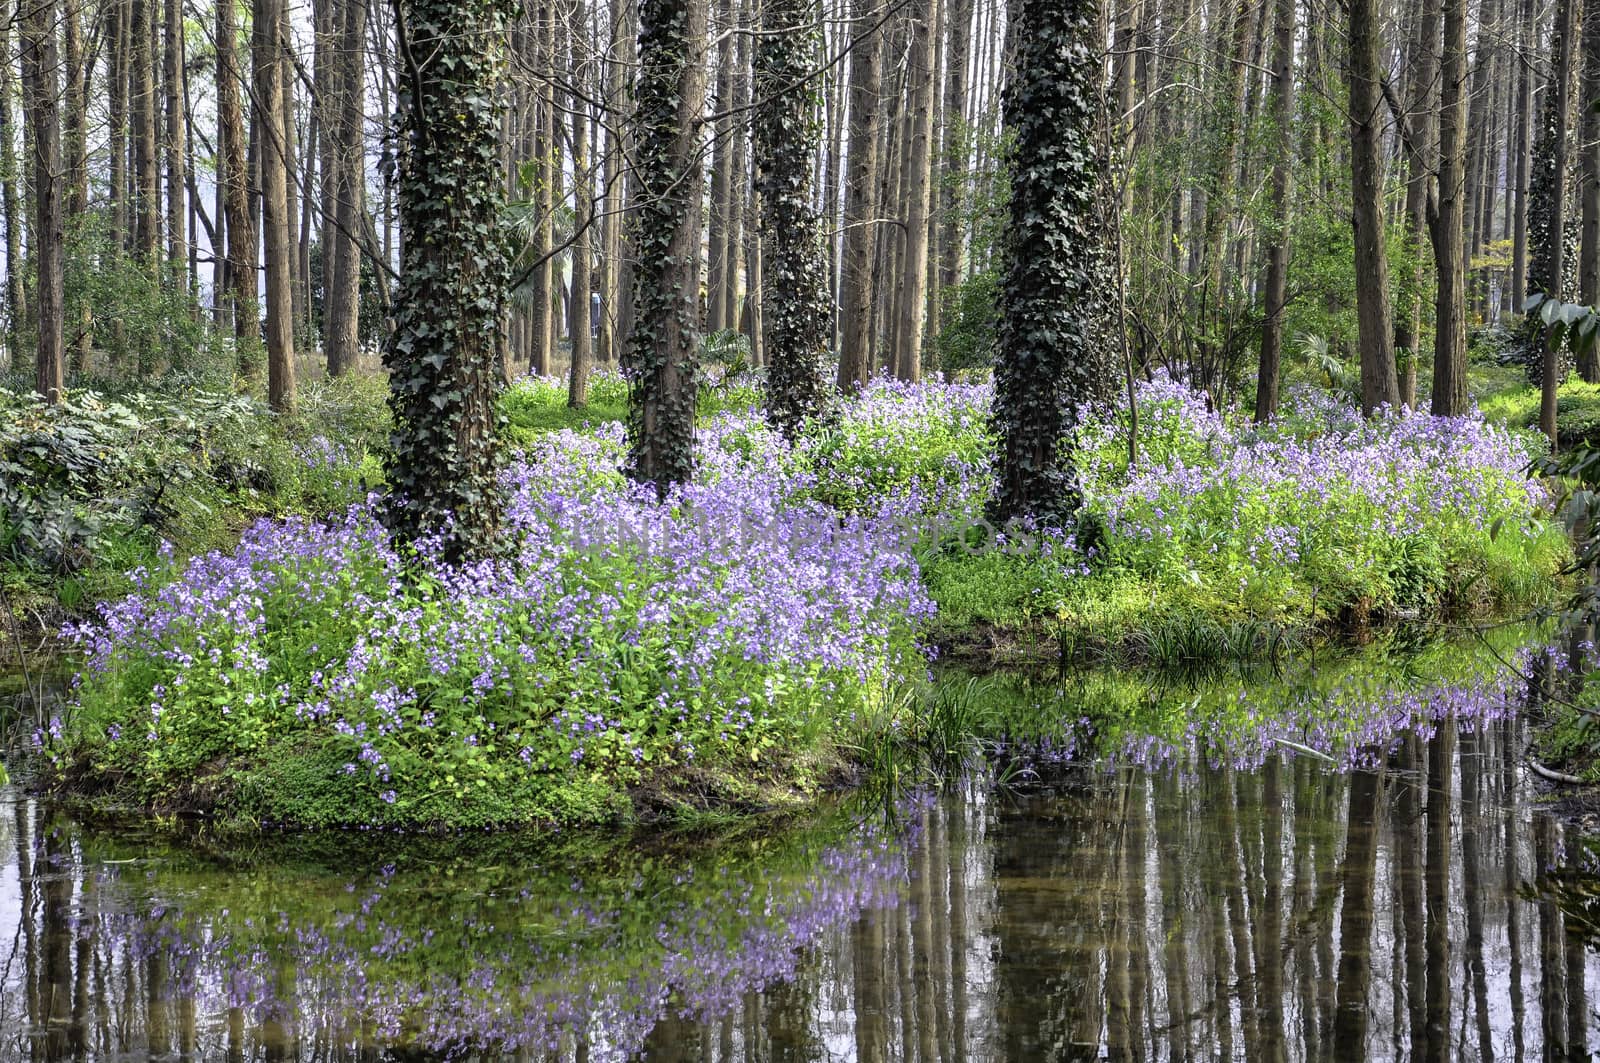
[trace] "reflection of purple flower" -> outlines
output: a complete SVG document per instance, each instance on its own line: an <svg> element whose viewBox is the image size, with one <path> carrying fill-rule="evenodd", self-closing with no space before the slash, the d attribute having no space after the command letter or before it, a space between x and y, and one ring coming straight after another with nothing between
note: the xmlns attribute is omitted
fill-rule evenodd
<svg viewBox="0 0 1600 1063"><path fill-rule="evenodd" d="M401 873L393 866L347 884L344 891L318 887L325 904L311 920L269 908L236 914L191 903L160 907L141 900L138 880L120 886L116 868L100 872L97 923L81 927L105 948L137 962L153 956L167 960L166 999L186 998L198 1016L219 1016L236 1007L252 1025L273 1020L304 1043L403 1047L444 1056L553 1051L576 1035L587 1039L590 1059L622 1061L637 1056L652 1028L670 1012L701 1019L726 1013L749 993L795 976L806 950L870 909L895 906L912 871L905 859L929 796L917 794L906 802L899 832L874 823L854 827L847 840L806 853L793 871L760 864L750 873L724 872L716 860L677 869L672 901L662 901L661 882L638 876L592 894L576 881L569 898L532 910L533 897L561 896L549 880L529 882L515 908L449 908L447 927L419 926L417 899L427 872ZM228 1036L222 1022L198 1026L200 1054L207 1055Z"/></svg>

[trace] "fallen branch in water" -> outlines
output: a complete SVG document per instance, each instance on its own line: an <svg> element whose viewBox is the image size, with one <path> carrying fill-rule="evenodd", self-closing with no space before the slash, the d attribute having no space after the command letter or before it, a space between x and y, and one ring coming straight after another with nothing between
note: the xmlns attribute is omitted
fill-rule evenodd
<svg viewBox="0 0 1600 1063"><path fill-rule="evenodd" d="M1527 758L1526 764L1539 776L1553 782L1566 785L1587 785L1588 781L1577 776L1553 770L1544 766L1531 758Z"/></svg>

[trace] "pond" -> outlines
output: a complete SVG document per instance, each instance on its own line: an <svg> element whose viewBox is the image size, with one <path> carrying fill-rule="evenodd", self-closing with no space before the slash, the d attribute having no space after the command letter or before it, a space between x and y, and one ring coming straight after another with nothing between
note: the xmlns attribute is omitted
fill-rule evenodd
<svg viewBox="0 0 1600 1063"><path fill-rule="evenodd" d="M195 828L91 827L8 789L0 803L0 1060L300 1059L849 1060L1574 1059L1600 1047L1600 1022L1589 997L1600 984L1600 957L1588 944L1600 922L1600 859L1546 810L1523 767L1524 721L1486 717L1406 734L1371 770L1338 770L1317 757L1271 754L1249 768L1194 755L1164 767L1052 768L1039 759L883 801L837 800L802 819L646 840L586 835L531 844L515 837L271 836L232 845Z"/></svg>

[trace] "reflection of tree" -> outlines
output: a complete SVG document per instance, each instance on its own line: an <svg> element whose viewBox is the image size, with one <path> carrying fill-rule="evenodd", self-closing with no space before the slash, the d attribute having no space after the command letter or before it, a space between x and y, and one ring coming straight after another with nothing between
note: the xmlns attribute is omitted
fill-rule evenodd
<svg viewBox="0 0 1600 1063"><path fill-rule="evenodd" d="M1368 996L1372 966L1371 937L1374 919L1374 878L1378 831L1377 814L1383 778L1379 771L1356 771L1350 779L1344 856L1341 869L1340 950L1332 1047L1333 1060L1354 1060L1367 1056Z"/></svg>
<svg viewBox="0 0 1600 1063"><path fill-rule="evenodd" d="M8 817L22 911L17 971L0 1000L0 1027L25 1008L40 1058L143 1051L148 1042L196 1059L314 1058L353 1063L444 1035L429 1023L526 1020L529 1007L550 1006L556 1051L525 1041L522 1058L601 1063L638 1049L653 1063L749 1063L853 1056L864 1063L963 1063L970 1059L1263 1060L1267 1063L1376 1058L1582 1058L1590 1026L1583 930L1600 924L1600 890L1589 876L1542 874L1543 901L1512 896L1524 876L1558 858L1560 829L1515 803L1521 745L1511 724L1401 743L1381 770L1343 776L1309 760L1271 761L1258 773L1193 766L1192 774L1120 772L1061 776L1051 786L999 796L969 782L910 812L903 845L868 827L790 840L781 832L691 855L653 854L648 867L613 853L637 889L594 877L521 896L527 873L463 862L444 880L410 872L324 881L273 871L238 878L250 888L205 900L219 876L178 874L176 853L126 870L98 862L124 853L70 827L41 824L25 805ZM30 1058L26 1040L0 1029L0 1063ZM446 925L457 940L422 948L421 933ZM617 955L621 942L666 941L656 952ZM638 994L584 994L638 979ZM398 986L411 993L404 1008L379 1007ZM472 978L483 979L482 997L463 995ZM562 941L560 956L531 944ZM666 911L647 901L666 891Z"/></svg>
<svg viewBox="0 0 1600 1063"><path fill-rule="evenodd" d="M1428 787L1425 888L1426 920L1426 1043L1421 1060L1444 1062L1450 1058L1451 984L1449 931L1451 869L1451 825L1455 759L1455 726L1452 720L1441 726L1428 747Z"/></svg>

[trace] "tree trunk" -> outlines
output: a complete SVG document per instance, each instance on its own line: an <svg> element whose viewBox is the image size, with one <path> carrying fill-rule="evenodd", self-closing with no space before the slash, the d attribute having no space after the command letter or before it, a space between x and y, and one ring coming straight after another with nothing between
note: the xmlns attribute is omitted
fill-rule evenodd
<svg viewBox="0 0 1600 1063"><path fill-rule="evenodd" d="M290 233L288 195L288 133L284 123L284 66L281 53L288 25L286 8L282 0L254 0L254 89L259 133L265 272L265 310L269 404L276 410L292 410L295 395L294 316L292 292L293 244Z"/></svg>
<svg viewBox="0 0 1600 1063"><path fill-rule="evenodd" d="M253 352L259 334L256 225L250 206L250 177L240 91L242 76L238 55L237 10L235 0L217 0L218 118L223 178L227 242L227 270L241 373L248 376L254 373Z"/></svg>
<svg viewBox="0 0 1600 1063"><path fill-rule="evenodd" d="M640 197L633 243L637 257L635 310L637 323L628 345L626 371L631 381L628 472L637 481L654 485L663 496L674 485L688 482L692 471L696 393L695 370L699 344L698 284L700 272L702 182L699 125L705 99L704 53L707 15L704 0L643 0L640 7L639 79L636 90L637 165Z"/></svg>
<svg viewBox="0 0 1600 1063"><path fill-rule="evenodd" d="M843 389L855 389L865 384L871 373L871 333L874 301L873 266L877 246L878 126L882 32L875 27L878 9L873 0L855 0L851 46L849 141L847 155L840 279L840 357L837 383Z"/></svg>
<svg viewBox="0 0 1600 1063"><path fill-rule="evenodd" d="M940 192L939 283L945 302L950 298L948 294L961 280L962 252L966 235L967 171L970 135L965 113L969 91L967 75L970 58L970 30L974 0L946 0L949 7L949 34L946 61L943 132L939 171L943 174Z"/></svg>
<svg viewBox="0 0 1600 1063"><path fill-rule="evenodd" d="M736 112L728 131L733 143L730 177L727 189L728 207L723 297L721 319L727 329L738 330L741 326L741 309L753 295L750 285L741 286L741 271L749 268L750 262L745 250L747 228L753 231L756 218L746 210L753 197L747 148L749 125L746 109L750 101L750 71L753 47L750 37L741 33L736 49L733 104ZM740 7L740 27L748 29L753 20L752 3L747 0ZM751 332L750 344L753 360L758 346L759 336Z"/></svg>
<svg viewBox="0 0 1600 1063"><path fill-rule="evenodd" d="M62 186L59 143L59 59L56 41L56 6L53 0L42 0L22 6L20 25L22 67L32 147L35 249L37 338L35 389L47 404L61 401L65 387L65 370L63 344L63 303L64 299Z"/></svg>
<svg viewBox="0 0 1600 1063"><path fill-rule="evenodd" d="M1512 309L1520 312L1526 299L1528 200L1533 129L1534 70L1531 53L1535 0L1522 0L1521 16L1518 23L1518 86L1515 131L1515 175L1511 294Z"/></svg>
<svg viewBox="0 0 1600 1063"><path fill-rule="evenodd" d="M1402 404L1413 406L1415 402L1416 363L1421 349L1424 274L1422 241L1428 228L1428 204L1434 178L1436 109L1433 100L1438 64L1433 42L1439 38L1440 15L1439 0L1428 0L1419 10L1408 46L1406 107L1410 118L1410 135L1403 145L1407 169L1407 178L1404 219L1406 244L1411 260L1411 293L1396 316L1395 331L1396 357L1404 357L1405 367L1400 379Z"/></svg>
<svg viewBox="0 0 1600 1063"><path fill-rule="evenodd" d="M1556 63L1549 91L1555 93L1551 128L1546 131L1553 139L1553 172L1550 176L1545 252L1548 256L1544 272L1544 294L1558 300L1566 298L1567 186L1573 62L1579 0L1557 0L1554 36ZM1540 376L1541 392L1540 426L1550 440L1552 451L1558 447L1557 392L1562 378L1561 345L1541 333L1543 344L1543 368Z"/></svg>
<svg viewBox="0 0 1600 1063"><path fill-rule="evenodd" d="M820 11L813 0L765 0L762 11L763 24L755 59L753 147L762 205L761 230L764 240L762 297L765 353L769 364L767 418L791 439L797 436L806 420L824 413L825 385L822 374L829 341L826 264L814 196L814 169L821 132L807 75L814 65Z"/></svg>
<svg viewBox="0 0 1600 1063"><path fill-rule="evenodd" d="M338 7L334 83L337 88L333 121L327 133L332 174L334 213L330 223L325 219L323 248L325 265L332 265L325 273L326 357L329 376L339 376L357 364L360 351L361 254L358 241L365 214L365 142L363 132L365 112L364 46L367 17L367 0L342 0Z"/></svg>
<svg viewBox="0 0 1600 1063"><path fill-rule="evenodd" d="M743 116L730 114L734 105L734 81L737 70L733 48L737 35L733 31L737 8L733 0L717 0L718 25L712 28L722 30L716 57L717 80L714 109L725 114L714 124L709 203L707 290L707 329L714 334L730 327L725 315L729 301L726 291L732 272L729 266L729 220L732 209L734 139L745 127Z"/></svg>
<svg viewBox="0 0 1600 1063"><path fill-rule="evenodd" d="M496 82L505 57L507 7L498 0L395 0L395 22L404 92L398 140L398 184L402 237L395 328L384 357L390 372L390 406L396 420L388 475L392 490L386 512L390 530L403 542L438 537L440 554L447 560L482 559L496 550L501 510L495 425L500 373L496 344L509 274L501 225L503 174L496 148L503 100Z"/></svg>
<svg viewBox="0 0 1600 1063"><path fill-rule="evenodd" d="M1277 228L1268 252L1268 265L1264 297L1264 316L1254 415L1256 422L1265 422L1275 414L1278 407L1284 312L1288 294L1289 229L1291 220L1291 168L1294 158L1294 55L1296 0L1276 0L1276 31L1273 58L1273 76L1272 123L1278 138L1278 154L1272 177L1271 208Z"/></svg>
<svg viewBox="0 0 1600 1063"><path fill-rule="evenodd" d="M574 88L570 101L574 237L570 251L572 259L572 275L568 307L568 320L571 355L569 376L568 405L578 409L586 404L591 357L591 235L593 196L593 176L588 139L589 124L588 107L583 98L588 95L588 67L583 54L588 46L584 33L585 13L581 0L573 0L568 37L571 81Z"/></svg>
<svg viewBox="0 0 1600 1063"><path fill-rule="evenodd" d="M163 80L165 91L164 141L167 188L167 243L169 283L182 288L187 271L188 253L185 231L185 198L186 190L184 133L186 128L184 77L185 71L183 9L180 0L164 0Z"/></svg>
<svg viewBox="0 0 1600 1063"><path fill-rule="evenodd" d="M1580 97L1582 112L1580 143L1580 193L1582 218L1579 272L1581 299L1588 306L1600 305L1600 112L1593 103L1600 99L1600 3L1585 16L1583 27L1583 90ZM1584 380L1592 383L1600 382L1600 352L1592 345L1579 356L1578 368Z"/></svg>
<svg viewBox="0 0 1600 1063"><path fill-rule="evenodd" d="M529 371L542 376L550 371L552 302L555 277L553 255L553 217L556 206L554 187L556 176L556 114L552 84L542 78L535 87L536 127L534 141L535 207L537 219L533 253L543 259L534 268L527 304L527 313L530 342ZM535 53L538 61L553 69L555 58L554 2L536 8Z"/></svg>
<svg viewBox="0 0 1600 1063"><path fill-rule="evenodd" d="M1398 407L1400 399L1392 346L1393 331L1384 225L1382 132L1384 120L1378 51L1380 27L1376 0L1351 0L1349 10L1349 55L1352 192L1362 409L1369 415L1386 405Z"/></svg>
<svg viewBox="0 0 1600 1063"><path fill-rule="evenodd" d="M5 288L6 329L13 342L26 320L22 233L25 225L18 193L18 164L15 148L15 117L13 109L13 68L9 60L0 64L0 206L3 210L6 234L5 251L6 282ZM8 1L0 11L0 54L10 56L10 32L14 7ZM117 157L113 153L113 173Z"/></svg>
<svg viewBox="0 0 1600 1063"><path fill-rule="evenodd" d="M1439 192L1437 216L1430 220L1436 272L1435 343L1431 408L1435 415L1458 416L1467 412L1464 231L1467 100L1466 95L1466 0L1445 0L1442 6L1443 38L1439 132Z"/></svg>
<svg viewBox="0 0 1600 1063"><path fill-rule="evenodd" d="M154 13L157 0L132 0L131 79L135 197L135 251L141 265L153 272L157 267L160 241L160 203L158 149L158 113L152 51L155 23Z"/></svg>
<svg viewBox="0 0 1600 1063"><path fill-rule="evenodd" d="M1108 394L1112 377L1102 324L1109 298L1103 234L1098 230L1103 162L1097 128L1100 66L1083 58L1100 52L1100 6L1097 0L1018 0L1009 36L1016 69L1005 91L1005 123L1013 141L1007 261L1000 299L999 345L995 371L994 421L1000 437L994 517L1003 520L1030 516L1045 521L1070 521L1082 498L1070 454L1066 453L1079 409L1089 401Z"/></svg>
<svg viewBox="0 0 1600 1063"><path fill-rule="evenodd" d="M932 157L934 58L934 47L940 0L923 0L923 9L913 14L912 41L908 71L908 151L904 200L907 204L905 250L900 280L899 314L896 373L902 380L920 381L928 260L928 235Z"/></svg>

